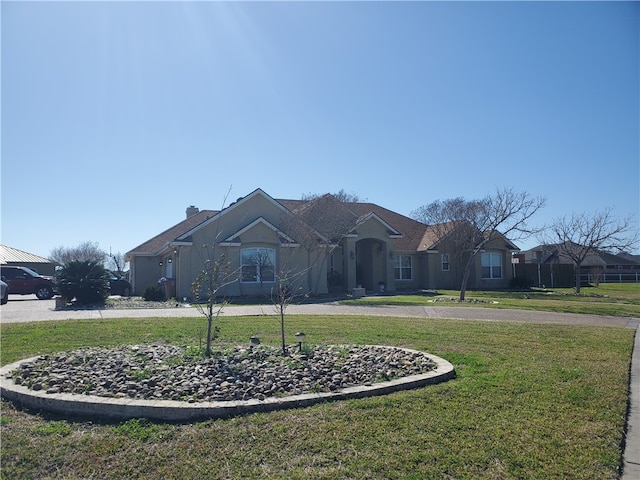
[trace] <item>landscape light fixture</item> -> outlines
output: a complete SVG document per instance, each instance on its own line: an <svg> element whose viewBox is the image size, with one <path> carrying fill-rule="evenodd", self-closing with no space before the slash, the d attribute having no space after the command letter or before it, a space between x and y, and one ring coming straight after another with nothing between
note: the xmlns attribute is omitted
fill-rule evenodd
<svg viewBox="0 0 640 480"><path fill-rule="evenodd" d="M295 335L297 343L298 343L300 353L302 350L302 344L306 336L304 332L297 332Z"/></svg>
<svg viewBox="0 0 640 480"><path fill-rule="evenodd" d="M252 336L249 340L252 347L260 344L260 339L257 337Z"/></svg>

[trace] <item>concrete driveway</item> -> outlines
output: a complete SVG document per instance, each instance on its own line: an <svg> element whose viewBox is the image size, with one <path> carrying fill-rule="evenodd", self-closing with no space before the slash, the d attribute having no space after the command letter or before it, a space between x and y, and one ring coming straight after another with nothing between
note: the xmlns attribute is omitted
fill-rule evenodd
<svg viewBox="0 0 640 480"><path fill-rule="evenodd" d="M290 305L287 309L287 314L322 315L355 315L390 316L420 318L444 318L489 321L505 321L539 323L549 323L637 328L639 320L634 318L575 314L493 308L446 306L390 306L386 305L374 306L343 305L333 302L316 304ZM193 307L134 309L119 310L113 309L103 309L55 310L55 299L39 300L33 295L22 296L18 295L10 295L8 303L0 307L0 322L5 323L27 322L53 320L100 318L183 317L194 317L202 315ZM275 306L268 305L225 306L222 316L276 315Z"/></svg>

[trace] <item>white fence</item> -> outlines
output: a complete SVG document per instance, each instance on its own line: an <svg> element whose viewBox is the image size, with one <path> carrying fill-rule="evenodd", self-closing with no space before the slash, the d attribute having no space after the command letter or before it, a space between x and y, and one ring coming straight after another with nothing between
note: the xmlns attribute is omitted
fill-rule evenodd
<svg viewBox="0 0 640 480"><path fill-rule="evenodd" d="M581 283L587 283L591 284L600 283L640 283L640 272L615 273L603 272L597 273L581 273Z"/></svg>

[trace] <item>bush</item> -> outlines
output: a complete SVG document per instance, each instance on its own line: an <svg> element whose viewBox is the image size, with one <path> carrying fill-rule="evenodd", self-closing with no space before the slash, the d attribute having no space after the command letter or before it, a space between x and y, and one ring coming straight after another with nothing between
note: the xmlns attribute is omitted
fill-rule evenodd
<svg viewBox="0 0 640 480"><path fill-rule="evenodd" d="M166 301L165 291L162 287L158 286L147 286L144 290L142 296L145 301L157 301L161 302Z"/></svg>
<svg viewBox="0 0 640 480"><path fill-rule="evenodd" d="M80 305L92 305L99 304L103 305L109 295L109 273L101 264L90 261L72 261L65 264L61 269L57 271L55 276L57 289L61 296L70 300L75 298L75 302Z"/></svg>

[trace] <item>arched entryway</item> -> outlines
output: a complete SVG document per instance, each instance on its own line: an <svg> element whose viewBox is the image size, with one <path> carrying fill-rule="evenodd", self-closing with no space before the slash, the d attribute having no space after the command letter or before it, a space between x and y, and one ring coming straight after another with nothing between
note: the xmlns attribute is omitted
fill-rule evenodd
<svg viewBox="0 0 640 480"><path fill-rule="evenodd" d="M387 248L385 243L379 240L370 238L356 241L356 284L360 285L368 291L380 291L380 283L386 286L387 272Z"/></svg>

